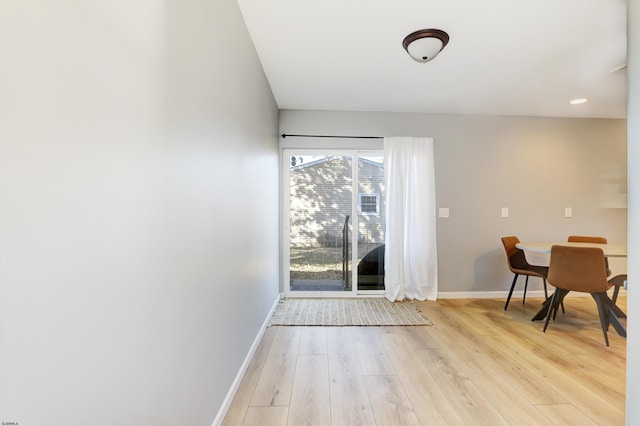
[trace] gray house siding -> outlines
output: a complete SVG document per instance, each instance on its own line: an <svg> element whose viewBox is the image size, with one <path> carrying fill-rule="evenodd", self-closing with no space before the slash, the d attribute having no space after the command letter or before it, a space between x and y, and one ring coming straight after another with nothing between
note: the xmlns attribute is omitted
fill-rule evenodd
<svg viewBox="0 0 640 426"><path fill-rule="evenodd" d="M290 208L291 244L295 246L310 247L318 246L331 247L338 247L342 245L342 231L346 216L351 216L352 193L351 157L332 156L307 164L292 167L290 171ZM377 212L366 214L359 213L360 242L369 243L383 243L385 221L383 197L384 191L384 171L382 165L360 158L358 167L359 181L359 194L376 196L378 201Z"/></svg>
<svg viewBox="0 0 640 426"><path fill-rule="evenodd" d="M360 242L371 243L384 243L384 231L386 218L385 214L384 193L384 169L382 165L371 161L360 159L358 168L359 186L359 194L365 195L369 194L373 194L377 195L378 203L378 210L377 214L359 214L359 224Z"/></svg>

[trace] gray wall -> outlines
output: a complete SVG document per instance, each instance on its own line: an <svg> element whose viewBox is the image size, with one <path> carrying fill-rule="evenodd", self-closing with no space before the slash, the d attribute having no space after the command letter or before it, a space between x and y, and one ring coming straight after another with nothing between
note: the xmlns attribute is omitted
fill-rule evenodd
<svg viewBox="0 0 640 426"><path fill-rule="evenodd" d="M31 425L210 425L278 294L278 188L277 109L235 0L189 0L158 2L57 2L26 0L3 2L0 8L0 259L0 421Z"/></svg>
<svg viewBox="0 0 640 426"><path fill-rule="evenodd" d="M640 208L640 141L640 1L633 0L628 2L628 140L629 151L628 155L629 173L629 209L632 213L629 217L629 272L630 284L627 303L628 320L627 361L627 408L626 424L631 425L640 424L640 406L638 402L640 398L640 330L638 326L640 322L640 290L637 285L640 272Z"/></svg>
<svg viewBox="0 0 640 426"><path fill-rule="evenodd" d="M512 275L508 272L500 237L507 235L517 235L522 240L536 241L565 240L569 234L603 235L612 243L627 243L627 209L611 208L626 191L626 120L570 119L468 116L363 112L359 113L284 110L280 115L280 133L391 136L433 136L435 141L437 205L450 208L450 219L438 219L437 227L439 282L439 292L464 294L468 292L503 291L510 286ZM623 272L626 268L626 261L612 262L612 269ZM564 218L564 207L573 207L573 218ZM510 218L501 218L501 207L509 207ZM534 279L530 284L532 290L543 288L540 281ZM319 140L300 141L314 148Z"/></svg>

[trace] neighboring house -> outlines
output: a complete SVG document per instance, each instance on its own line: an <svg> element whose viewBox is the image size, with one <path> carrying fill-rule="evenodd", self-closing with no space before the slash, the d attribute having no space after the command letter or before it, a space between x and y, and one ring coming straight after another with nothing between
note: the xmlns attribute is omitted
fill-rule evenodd
<svg viewBox="0 0 640 426"><path fill-rule="evenodd" d="M342 231L346 217L352 215L352 194L351 157L329 156L304 164L293 160L290 172L290 236L292 245L301 246L314 246L337 247L342 245ZM359 242L370 243L382 243L384 239L385 216L384 199L384 169L382 163L360 158L358 167L359 189L356 199L359 223ZM349 222L353 224L351 217Z"/></svg>

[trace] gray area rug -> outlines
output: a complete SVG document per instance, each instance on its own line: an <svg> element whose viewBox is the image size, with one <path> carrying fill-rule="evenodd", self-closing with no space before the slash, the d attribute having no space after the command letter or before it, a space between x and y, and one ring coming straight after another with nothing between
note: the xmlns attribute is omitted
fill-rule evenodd
<svg viewBox="0 0 640 426"><path fill-rule="evenodd" d="M390 302L386 299L382 298L352 299L306 299L291 298L280 300L269 322L269 326L387 326L410 325L432 325L412 301Z"/></svg>

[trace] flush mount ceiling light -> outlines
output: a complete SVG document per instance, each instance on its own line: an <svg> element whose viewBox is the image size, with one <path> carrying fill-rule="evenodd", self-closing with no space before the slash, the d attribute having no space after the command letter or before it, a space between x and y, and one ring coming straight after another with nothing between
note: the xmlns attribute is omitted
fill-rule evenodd
<svg viewBox="0 0 640 426"><path fill-rule="evenodd" d="M408 52L411 57L418 62L424 63L433 59L442 51L449 41L449 35L444 31L437 29L422 29L414 32L405 37L402 44L404 49Z"/></svg>

